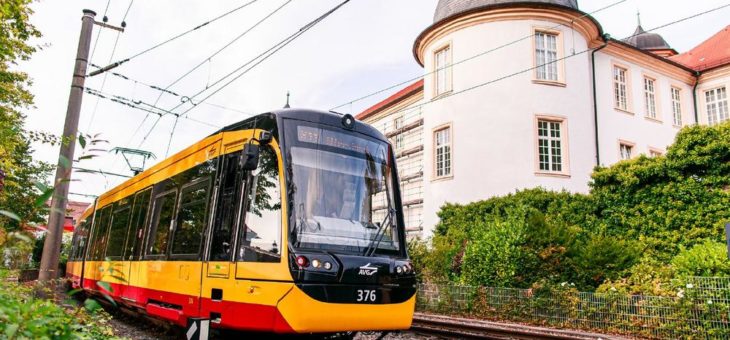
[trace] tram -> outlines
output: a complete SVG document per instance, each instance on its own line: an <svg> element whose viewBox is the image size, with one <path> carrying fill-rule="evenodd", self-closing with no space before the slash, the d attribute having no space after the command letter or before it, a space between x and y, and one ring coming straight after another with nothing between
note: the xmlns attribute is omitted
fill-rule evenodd
<svg viewBox="0 0 730 340"><path fill-rule="evenodd" d="M392 146L380 132L348 115L306 110L288 109L255 116L224 128L101 195L76 226L66 272L74 287L93 295L105 294L120 305L185 327L191 319L207 319L214 328L282 333L323 333L409 329L414 311L416 286L414 270L408 258L397 170Z"/></svg>

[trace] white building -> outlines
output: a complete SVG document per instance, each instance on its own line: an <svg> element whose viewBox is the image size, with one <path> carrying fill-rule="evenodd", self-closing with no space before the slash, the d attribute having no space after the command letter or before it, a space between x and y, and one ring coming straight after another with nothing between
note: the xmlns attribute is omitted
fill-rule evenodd
<svg viewBox="0 0 730 340"><path fill-rule="evenodd" d="M540 187L586 193L592 169L598 164L607 165L642 154L658 155L664 152L682 126L695 123L706 124L728 120L727 89L730 85L730 36L727 29L691 51L678 55L659 35L645 32L639 25L634 36L622 42L605 35L599 22L579 9L576 0L509 1L505 0L439 0L433 23L417 37L412 50L417 62L424 67L424 78L359 114L358 118L377 127L391 139L397 151L407 227L415 235L428 236L438 221L437 212L444 203L467 203L528 188Z"/></svg>

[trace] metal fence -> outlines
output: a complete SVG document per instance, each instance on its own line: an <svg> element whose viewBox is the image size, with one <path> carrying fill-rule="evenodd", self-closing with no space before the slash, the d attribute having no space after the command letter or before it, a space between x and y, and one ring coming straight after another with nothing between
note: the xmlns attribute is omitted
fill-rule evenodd
<svg viewBox="0 0 730 340"><path fill-rule="evenodd" d="M730 278L691 278L677 288L677 297L665 297L611 293L597 293L579 292L568 285L549 288L523 289L466 286L451 284L420 284L418 294L417 311L472 317L486 319L529 323L538 325L577 329L655 339L730 339Z"/></svg>

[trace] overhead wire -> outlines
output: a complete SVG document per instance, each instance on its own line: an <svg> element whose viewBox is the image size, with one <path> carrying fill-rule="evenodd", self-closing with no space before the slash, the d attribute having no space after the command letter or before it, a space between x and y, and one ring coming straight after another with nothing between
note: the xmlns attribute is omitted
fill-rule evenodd
<svg viewBox="0 0 730 340"><path fill-rule="evenodd" d="M196 103L192 100L209 89L204 89L191 96L188 100L193 106L179 114L185 115L200 104L219 92L272 56L302 35L348 3L351 0L345 0L320 16L302 27L297 31L279 42L264 52L253 58L217 80L210 86L212 87L222 82L247 66L252 65L201 100ZM184 101L168 111L173 111L186 103Z"/></svg>
<svg viewBox="0 0 730 340"><path fill-rule="evenodd" d="M550 62L531 67L475 85L452 93L447 96L436 97L428 101L412 105L390 112L390 114L394 114L426 106L446 98L450 98L503 80L517 76L521 74L533 71L539 68L575 57L590 52L599 48L600 47L590 48L584 50L564 57L558 58ZM664 28L689 20L729 7L730 7L730 3L678 19L662 25L653 28L640 33L633 34L621 40L626 40L641 34L658 30Z"/></svg>
<svg viewBox="0 0 730 340"><path fill-rule="evenodd" d="M450 64L418 76L399 82L395 84L349 101L331 108L330 111L336 110L345 106L351 105L355 103L382 93L402 86L424 78L431 75L446 69L452 68L457 65L473 60L480 57L497 51L516 44L525 40L535 37L535 33L533 33L484 51ZM585 18L628 1L629 0L620 0L606 6L584 14L575 19L571 20L571 24L575 22L575 20ZM548 28L548 30L558 28L566 24L558 24Z"/></svg>
<svg viewBox="0 0 730 340"><path fill-rule="evenodd" d="M135 109L160 116L161 117L166 115L175 114L164 109L145 102L143 101L130 99L123 96L106 93L92 88L85 88L85 93L98 97L101 99L106 99L115 103ZM215 128L220 128L220 126L212 124L189 117L180 117L200 124Z"/></svg>
<svg viewBox="0 0 730 340"><path fill-rule="evenodd" d="M166 159L168 156L171 144L174 134L176 128L178 124L180 116L176 116L175 118L175 122L174 122L170 135L170 139L169 137L167 146L166 150L165 157Z"/></svg>
<svg viewBox="0 0 730 340"><path fill-rule="evenodd" d="M164 92L167 94L177 97L184 97L186 96L153 84L148 83L135 79L123 74L115 72L110 71L109 74L118 78L139 84L149 88L156 91ZM206 102L205 104L210 106L219 108L223 110L246 114L250 114L251 113L219 104ZM89 65L96 68L101 68L99 65L93 64Z"/></svg>
<svg viewBox="0 0 730 340"><path fill-rule="evenodd" d="M127 17L134 2L134 0L130 0L130 2L124 15L122 21L124 23Z"/></svg>
<svg viewBox="0 0 730 340"><path fill-rule="evenodd" d="M252 0L238 7L232 9L214 18L200 24L194 27L169 38L163 41L141 51L126 58L120 60L115 63L109 63L120 65L138 57L167 44L180 38L197 30L223 18L236 12L258 1L259 0Z"/></svg>
<svg viewBox="0 0 730 340"><path fill-rule="evenodd" d="M87 126L87 131L90 131L93 125L98 108L99 102L98 97L95 103L89 122ZM113 47L111 53L109 60L109 64L113 60L118 44L122 32L117 30L116 34L117 33ZM122 22L125 22L127 15L128 15L134 0L130 0L130 3L123 17ZM108 75L109 74L105 73L102 79L102 83L100 88L103 92L104 87L105 87ZM97 35L97 39L101 35ZM89 60L92 61L91 57Z"/></svg>
<svg viewBox="0 0 730 340"><path fill-rule="evenodd" d="M159 95L155 102L155 106L167 90L176 84L206 63L226 49L256 28L292 2L294 0L288 0L280 6L269 13L250 27L237 36L235 37L213 53L204 59L199 63L184 73L164 88L162 92Z"/></svg>
<svg viewBox="0 0 730 340"><path fill-rule="evenodd" d="M93 60L93 57L95 53L102 30L99 30L99 32L96 37L92 51L90 55L89 60ZM103 17L106 17L111 0L108 0L103 14Z"/></svg>
<svg viewBox="0 0 730 340"><path fill-rule="evenodd" d="M249 65L251 66L211 93L197 103L192 102L194 98L205 92L208 88L200 91L187 99L168 111L175 112L173 111L188 102L194 105L183 112L175 115L185 117L193 109L226 87L282 49L335 12L351 0L345 0L320 16L302 27L298 31L284 39L267 50L227 74L214 82L212 87L223 81L237 72ZM162 119L159 116L156 122L147 134L140 147L144 142L151 133L158 122Z"/></svg>

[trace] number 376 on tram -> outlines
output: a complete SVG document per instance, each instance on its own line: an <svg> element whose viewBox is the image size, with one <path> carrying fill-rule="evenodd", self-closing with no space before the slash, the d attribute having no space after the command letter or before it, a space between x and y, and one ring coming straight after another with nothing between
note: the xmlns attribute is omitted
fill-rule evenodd
<svg viewBox="0 0 730 340"><path fill-rule="evenodd" d="M106 294L122 306L184 326L194 318L209 319L213 327L286 333L322 333L346 331L409 329L415 305L415 274L408 258L395 156L386 138L377 130L347 115L291 109L256 116L226 127L100 196L76 228L67 273L73 284L92 294Z"/></svg>

